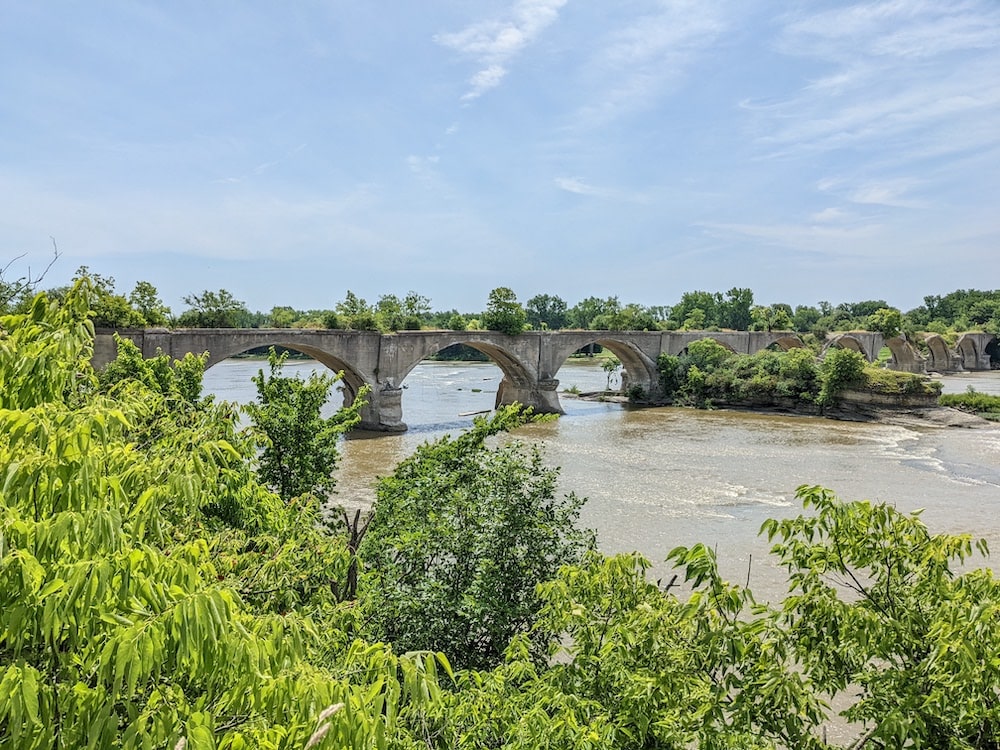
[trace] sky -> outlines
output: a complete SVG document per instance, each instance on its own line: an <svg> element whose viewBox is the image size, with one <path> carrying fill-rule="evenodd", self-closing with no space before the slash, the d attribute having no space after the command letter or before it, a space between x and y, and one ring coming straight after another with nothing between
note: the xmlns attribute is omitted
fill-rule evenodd
<svg viewBox="0 0 1000 750"><path fill-rule="evenodd" d="M931 294L1000 287L1000 4L995 0L844 2L772 0L492 0L231 2L220 0L121 1L0 0L0 267L18 257L6 276L43 269L57 244L61 255L44 282L64 284L81 265L113 279L122 294L146 279L178 314L185 295L224 288L252 308L331 309L349 290L373 303L381 294L423 293L437 310L482 311L491 288L508 285L523 302L537 294L557 294L571 305L589 295L654 306L674 304L684 291L751 287L758 303L808 304L881 299L906 311Z"/></svg>

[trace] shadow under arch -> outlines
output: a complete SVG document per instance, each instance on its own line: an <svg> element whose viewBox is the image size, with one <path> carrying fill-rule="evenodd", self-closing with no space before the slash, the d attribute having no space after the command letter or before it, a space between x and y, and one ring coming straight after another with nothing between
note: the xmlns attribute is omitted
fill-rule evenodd
<svg viewBox="0 0 1000 750"><path fill-rule="evenodd" d="M975 337L964 334L957 340L956 349L962 361L963 368L971 370L978 369L979 356L980 354Z"/></svg>

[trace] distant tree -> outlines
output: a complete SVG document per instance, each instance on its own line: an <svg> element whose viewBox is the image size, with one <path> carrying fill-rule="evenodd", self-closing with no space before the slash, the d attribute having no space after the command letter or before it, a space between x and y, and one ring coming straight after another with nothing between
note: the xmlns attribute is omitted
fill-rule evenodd
<svg viewBox="0 0 1000 750"><path fill-rule="evenodd" d="M271 309L269 317L269 323L272 327L279 328L290 328L300 317L299 313L289 306L276 306Z"/></svg>
<svg viewBox="0 0 1000 750"><path fill-rule="evenodd" d="M486 309L481 321L486 330L498 331L510 335L517 335L523 331L527 320L527 315L511 289L506 287L494 288L490 293Z"/></svg>
<svg viewBox="0 0 1000 750"><path fill-rule="evenodd" d="M797 306L792 316L792 329L799 332L806 332L810 331L820 318L821 314L818 308L810 306Z"/></svg>
<svg viewBox="0 0 1000 750"><path fill-rule="evenodd" d="M533 297L524 304L527 315L527 322L535 329L542 329L557 330L565 327L567 320L567 303L559 297L546 294L541 294Z"/></svg>
<svg viewBox="0 0 1000 750"><path fill-rule="evenodd" d="M670 319L676 326L692 330L718 327L720 322L719 309L723 301L721 294L701 291L684 292L679 303L671 308ZM702 311L694 318L701 321L697 326L686 322L694 310Z"/></svg>
<svg viewBox="0 0 1000 750"><path fill-rule="evenodd" d="M146 281L138 281L133 290L129 295L128 300L132 307L143 316L146 326L167 326L171 314L170 308L165 305L158 295L158 291L154 285Z"/></svg>
<svg viewBox="0 0 1000 750"><path fill-rule="evenodd" d="M751 322L750 312L753 305L754 296L750 288L734 288L726 292L725 300L719 306L719 327L742 331L748 330Z"/></svg>
<svg viewBox="0 0 1000 750"><path fill-rule="evenodd" d="M146 320L143 315L132 306L127 298L122 295L115 293L115 282L114 278L91 272L87 266L80 266L74 276L73 283L87 277L90 281L92 291L91 304L94 325L98 327L113 328L135 327L140 328L146 325Z"/></svg>
<svg viewBox="0 0 1000 750"><path fill-rule="evenodd" d="M612 316L618 312L621 306L617 297L609 297L605 299L594 297L587 297L579 302L567 311L567 322L569 327L584 330L594 330L593 321L603 315Z"/></svg>
<svg viewBox="0 0 1000 750"><path fill-rule="evenodd" d="M384 332L395 332L403 329L405 318L401 300L395 294L385 294L379 297L374 309L375 319L378 329Z"/></svg>
<svg viewBox="0 0 1000 750"><path fill-rule="evenodd" d="M339 302L336 306L336 312L341 323L347 328L357 330L378 330L378 324L374 310L364 299L359 297L352 291L348 290L343 301Z"/></svg>
<svg viewBox="0 0 1000 750"><path fill-rule="evenodd" d="M184 303L188 305L190 309L182 313L178 320L178 324L183 327L216 328L237 328L247 322L250 314L244 302L236 299L228 290L221 289L216 292L206 290L199 294L192 294L183 298Z"/></svg>

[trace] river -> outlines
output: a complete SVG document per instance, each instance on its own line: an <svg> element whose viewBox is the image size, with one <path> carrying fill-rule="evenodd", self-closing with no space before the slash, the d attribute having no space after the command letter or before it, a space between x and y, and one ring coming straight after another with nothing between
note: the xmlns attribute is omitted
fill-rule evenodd
<svg viewBox="0 0 1000 750"><path fill-rule="evenodd" d="M674 546L702 541L716 548L724 576L742 583L748 578L760 598L777 598L784 593L783 577L767 555L768 544L756 535L765 518L795 515L800 509L794 495L799 484L827 486L843 498L891 502L904 512L924 508L923 520L935 531L969 532L987 539L992 549L1000 550L1000 429L922 428L834 421L822 418L676 408L631 409L618 404L584 401L560 393L566 414L555 421L521 428L518 438L542 441L548 462L561 468L561 489L589 498L580 520L597 531L600 549L608 553L637 550L655 562L654 575L669 575L664 558ZM404 382L403 417L411 429L401 435L354 435L344 442L336 500L346 506L369 505L373 496L373 482L424 441L462 430L472 419L458 415L492 408L502 372L488 363L423 362L414 369ZM225 360L205 373L205 391L223 399L244 403L256 397L251 377L265 362L243 359ZM596 360L571 360L559 371L560 389L575 386L584 391L604 389L607 377ZM1000 395L1000 371L943 377L945 392L963 392L970 384L978 391ZM286 373L306 373L320 365L311 361L290 361Z"/></svg>

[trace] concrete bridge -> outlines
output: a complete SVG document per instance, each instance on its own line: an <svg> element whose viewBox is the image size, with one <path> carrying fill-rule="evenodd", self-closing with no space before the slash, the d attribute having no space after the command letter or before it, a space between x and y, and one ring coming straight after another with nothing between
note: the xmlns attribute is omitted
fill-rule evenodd
<svg viewBox="0 0 1000 750"><path fill-rule="evenodd" d="M497 406L519 402L541 413L562 413L555 375L569 356L594 342L610 350L623 364L623 382L654 396L660 388L656 363L660 353L681 354L690 342L710 337L738 353L749 355L775 344L785 349L804 345L794 334L773 332L691 332L537 331L511 336L491 331L410 331L388 334L370 331L283 329L122 329L118 335L133 341L147 358L162 352L177 360L189 353L209 352L208 367L240 353L260 347L281 346L307 354L336 372L343 372L346 400L352 400L364 384L371 387L361 426L369 430L404 431L401 397L403 380L419 362L454 344L464 344L485 353L504 373L497 395ZM111 330L98 330L93 363L98 368L111 361L117 354Z"/></svg>
<svg viewBox="0 0 1000 750"><path fill-rule="evenodd" d="M240 353L262 347L281 346L307 354L334 371L343 373L346 400L351 401L365 384L372 387L360 426L366 430L405 431L402 409L402 381L419 362L454 344L464 344L485 353L504 372L497 396L497 406L519 402L541 413L562 413L557 392L556 373L571 354L595 342L608 349L623 363L623 389L635 387L654 397L660 388L656 362L661 353L679 355L694 341L710 337L738 354L753 354L774 345L785 350L805 344L792 332L725 332L531 331L513 337L495 331L410 331L388 334L370 331L283 329L122 329L118 335L133 341L147 358L162 352L177 360L189 353L209 352L208 367ZM924 358L903 339L884 340L879 333L838 334L829 345L856 349L873 362L884 344L893 352L893 367L916 372L924 372ZM989 369L989 356L985 334L966 334L956 351L944 350L950 364L962 364L968 369ZM112 330L97 330L93 366L101 367L115 358L116 352Z"/></svg>

